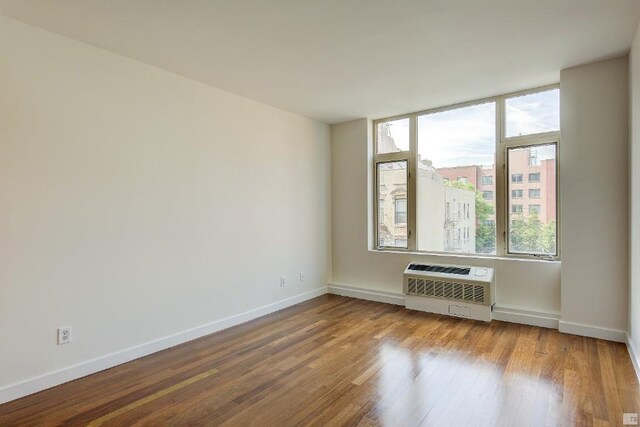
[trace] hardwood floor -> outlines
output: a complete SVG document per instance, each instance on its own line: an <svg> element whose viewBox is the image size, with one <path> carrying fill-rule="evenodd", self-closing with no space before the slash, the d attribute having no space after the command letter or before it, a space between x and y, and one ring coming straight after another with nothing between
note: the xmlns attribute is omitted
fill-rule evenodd
<svg viewBox="0 0 640 427"><path fill-rule="evenodd" d="M239 326L152 355L0 406L0 425L186 425L265 426L308 425L463 426L622 425L622 412L640 412L640 389L624 344L562 334L553 330L494 321L489 324L411 311L397 306L330 295L326 295Z"/></svg>

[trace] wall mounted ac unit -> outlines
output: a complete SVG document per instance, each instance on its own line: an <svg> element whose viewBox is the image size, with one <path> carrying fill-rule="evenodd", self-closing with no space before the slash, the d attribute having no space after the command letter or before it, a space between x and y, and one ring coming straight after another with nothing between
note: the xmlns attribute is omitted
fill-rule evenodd
<svg viewBox="0 0 640 427"><path fill-rule="evenodd" d="M410 309L487 321L491 321L493 306L495 302L495 289L494 268L465 266L410 263L404 271L404 291L406 295L405 306Z"/></svg>

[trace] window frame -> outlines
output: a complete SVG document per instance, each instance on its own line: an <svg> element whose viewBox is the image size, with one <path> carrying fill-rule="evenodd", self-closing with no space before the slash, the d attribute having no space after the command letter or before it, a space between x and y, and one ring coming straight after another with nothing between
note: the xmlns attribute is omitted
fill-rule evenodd
<svg viewBox="0 0 640 427"><path fill-rule="evenodd" d="M555 173L556 189L555 194L556 204L556 231L555 235L556 247L556 254L549 254L512 252L509 247L510 243L509 234L510 217L508 216L510 212L508 200L506 208L507 214L504 219L504 235L503 239L506 247L506 252L504 256L514 258L529 258L549 260L560 260L560 210L560 172L559 168L560 162L559 156L560 152L560 136L558 131L555 136L549 135L550 133L527 135L528 138L516 137L520 140L512 144L505 144L504 150L505 164L505 175L506 191L509 192L509 183L506 182L506 177L509 172L508 157L508 151L511 149L520 149L550 145L555 145ZM541 198L532 198L527 197L527 200L540 200ZM522 212L524 215L524 206Z"/></svg>
<svg viewBox="0 0 640 427"><path fill-rule="evenodd" d="M411 248L412 241L411 236L416 223L412 222L413 218L410 204L414 203L411 195L411 189L413 186L410 182L410 172L411 164L406 152L395 152L393 153L377 154L373 162L374 170L375 184L373 189L375 205L374 230L375 246L377 250L384 251L394 250L407 251ZM380 225L378 216L379 208L379 196L378 192L379 186L378 165L382 163L399 162L405 161L407 165L406 170L406 179L407 187L406 191L407 217L407 248L392 246L385 246L380 244L380 238L379 231ZM394 221L395 219L395 211L394 213Z"/></svg>
<svg viewBox="0 0 640 427"><path fill-rule="evenodd" d="M506 137L506 99L559 89L559 84L544 86L446 106L372 120L372 143L373 195L373 222L374 226L373 239L373 249L382 252L410 252L445 256L450 255L464 257L491 258L540 259L553 261L560 260L561 251L560 230L561 221L560 190L560 130L535 134ZM447 251L425 251L417 250L416 243L416 169L418 160L417 143L418 145L417 121L420 116L495 102L495 161L494 187L496 242L496 254L466 253ZM519 148L555 143L556 151L556 255L517 253L509 253L508 242L510 210L509 205L508 159L507 152L508 148ZM407 248L381 246L378 234L378 164L391 161L407 161ZM409 118L409 151L377 154L377 124L396 120ZM475 191L482 191L478 187Z"/></svg>
<svg viewBox="0 0 640 427"><path fill-rule="evenodd" d="M541 173L539 172L531 172L533 173L528 173L528 183L541 183ZM534 175L532 176L537 176L537 179L535 180L531 180L531 176Z"/></svg>
<svg viewBox="0 0 640 427"><path fill-rule="evenodd" d="M492 175L481 175L480 180L480 185L486 186L489 185L494 185L494 176ZM490 181L485 183L485 178L488 178L487 181Z"/></svg>
<svg viewBox="0 0 640 427"><path fill-rule="evenodd" d="M408 211L407 198L406 196L404 197L394 197L394 225L404 224L405 226L407 223L408 215L407 217ZM405 208L403 212L398 210L398 202L401 200L405 201L404 202L404 208ZM398 219L399 213L403 213L405 217L405 221L398 221Z"/></svg>

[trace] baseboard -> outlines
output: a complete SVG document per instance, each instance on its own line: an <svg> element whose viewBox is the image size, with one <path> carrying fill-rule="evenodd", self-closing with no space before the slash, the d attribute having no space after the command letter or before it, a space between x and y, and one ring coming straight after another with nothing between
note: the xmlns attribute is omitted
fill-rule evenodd
<svg viewBox="0 0 640 427"><path fill-rule="evenodd" d="M559 331L563 333L595 338L611 341L625 343L627 339L625 331L611 329L577 323L568 322L560 320L559 323Z"/></svg>
<svg viewBox="0 0 640 427"><path fill-rule="evenodd" d="M121 364L122 364L174 346L193 340L283 309L327 293L327 287L322 287L289 298L200 326L119 351L58 370L17 383L0 388L0 404L26 396Z"/></svg>
<svg viewBox="0 0 640 427"><path fill-rule="evenodd" d="M328 284L328 293L360 299L405 306L405 298L404 294L393 293L389 292L365 289L343 285L331 284Z"/></svg>
<svg viewBox="0 0 640 427"><path fill-rule="evenodd" d="M496 320L542 327L557 329L560 315L556 312L550 312L531 310L527 308L504 305L497 305L494 307L493 318ZM404 294L366 289L343 285L329 283L328 286L328 293L355 298L399 305L405 305L406 298Z"/></svg>
<svg viewBox="0 0 640 427"><path fill-rule="evenodd" d="M626 343L627 347L634 369L639 381L640 381L640 360L639 358L640 354L637 350L637 348L634 343L631 339L627 333L626 339Z"/></svg>
<svg viewBox="0 0 640 427"><path fill-rule="evenodd" d="M493 319L501 321L554 329L558 329L559 324L560 312L533 310L527 308L507 305L495 304L493 312Z"/></svg>

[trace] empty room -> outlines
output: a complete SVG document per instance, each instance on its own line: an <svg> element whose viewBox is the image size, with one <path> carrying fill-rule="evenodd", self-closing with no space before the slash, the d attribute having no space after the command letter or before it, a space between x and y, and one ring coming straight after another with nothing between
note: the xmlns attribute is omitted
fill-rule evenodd
<svg viewBox="0 0 640 427"><path fill-rule="evenodd" d="M0 0L0 427L9 426L463 426L637 426L640 403L640 0L157 0Z"/></svg>

